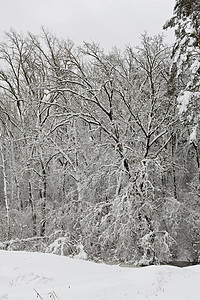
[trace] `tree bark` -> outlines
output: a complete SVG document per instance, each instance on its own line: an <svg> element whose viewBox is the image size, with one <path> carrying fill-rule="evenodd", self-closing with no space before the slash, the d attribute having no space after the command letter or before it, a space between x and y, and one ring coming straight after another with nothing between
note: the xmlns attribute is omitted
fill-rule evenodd
<svg viewBox="0 0 200 300"><path fill-rule="evenodd" d="M11 236L10 219L9 198L8 200L8 185L6 173L6 165L5 158L3 152L3 148L2 144L0 145L1 159L2 163L1 168L2 166L3 182L4 198L6 210L6 214L7 232L7 237L6 235L7 240L10 240Z"/></svg>

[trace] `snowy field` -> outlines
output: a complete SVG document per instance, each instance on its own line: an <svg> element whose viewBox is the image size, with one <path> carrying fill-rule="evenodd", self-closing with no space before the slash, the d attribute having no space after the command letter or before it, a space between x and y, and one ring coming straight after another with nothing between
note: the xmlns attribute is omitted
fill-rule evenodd
<svg viewBox="0 0 200 300"><path fill-rule="evenodd" d="M169 266L154 266L139 268L126 268L101 264L96 264L91 262L48 254L21 252L12 252L0 251L0 300L34 300L38 299L65 300L115 300L119 299L130 300L142 299L177 300L182 300L186 299L195 300L200 300L200 266L181 268Z"/></svg>

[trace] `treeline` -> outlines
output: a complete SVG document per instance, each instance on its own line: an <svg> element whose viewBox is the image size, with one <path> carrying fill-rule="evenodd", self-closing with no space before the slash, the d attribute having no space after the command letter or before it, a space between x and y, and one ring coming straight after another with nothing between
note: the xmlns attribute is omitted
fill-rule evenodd
<svg viewBox="0 0 200 300"><path fill-rule="evenodd" d="M135 49L128 47L123 51L114 48L111 52L107 53L96 43L86 43L81 47L77 47L70 41L60 40L46 30L42 30L40 38L30 33L26 35L19 34L13 31L6 33L4 42L0 44L0 117L1 124L0 139L1 182L0 217L0 239L3 248L10 248L18 238L19 249L29 249L29 242L35 241L35 250L58 252L62 254L76 254L84 249L90 259L109 261L122 261L140 264L147 264L183 260L198 261L199 253L199 207L200 155L196 128L185 115L186 106L177 102L177 97L189 80L183 71L178 77L172 74L171 49L164 44L161 36L151 37L145 34L141 38L141 46Z"/></svg>

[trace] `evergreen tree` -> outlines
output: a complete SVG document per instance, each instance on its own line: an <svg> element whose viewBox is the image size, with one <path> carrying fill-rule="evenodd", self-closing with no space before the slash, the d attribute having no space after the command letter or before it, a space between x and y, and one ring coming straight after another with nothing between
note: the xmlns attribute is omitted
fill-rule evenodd
<svg viewBox="0 0 200 300"><path fill-rule="evenodd" d="M190 211L190 221L192 228L192 234L187 235L192 237L187 242L191 240L191 244L196 245L196 242L199 238L198 234L196 234L194 213L199 213L200 181L200 102L200 17L200 4L199 0L176 0L174 11L174 16L165 24L164 29L171 27L175 29L175 42L173 46L172 57L173 60L171 69L169 89L177 99L177 109L180 122L179 133L176 137L177 141L178 149L182 154L183 161L179 160L179 165L182 165L186 171L184 177L182 177L182 184L184 192L182 195L182 200L185 204L186 210ZM190 201L187 200L189 196Z"/></svg>
<svg viewBox="0 0 200 300"><path fill-rule="evenodd" d="M178 111L185 128L189 133L186 140L195 148L197 164L199 170L200 166L199 159L200 151L198 143L198 138L200 122L200 107L199 102L200 94L199 89L200 91L200 2L197 0L177 0L174 9L174 15L164 26L165 29L172 27L175 29L175 33L176 39L173 48L172 56L173 60L171 71L170 87L177 97L177 103ZM175 84L177 88L174 88Z"/></svg>
<svg viewBox="0 0 200 300"><path fill-rule="evenodd" d="M180 92L178 100L179 100L179 112L181 113L186 111L186 106L190 106L190 100L194 99L199 96L199 91L200 81L199 77L200 73L200 2L197 0L177 0L174 9L174 16L165 24L164 29L171 27L175 28L175 35L176 39L173 48L172 56L173 58L173 64L171 70L171 74L172 80L175 76L179 79L178 83L179 83Z"/></svg>

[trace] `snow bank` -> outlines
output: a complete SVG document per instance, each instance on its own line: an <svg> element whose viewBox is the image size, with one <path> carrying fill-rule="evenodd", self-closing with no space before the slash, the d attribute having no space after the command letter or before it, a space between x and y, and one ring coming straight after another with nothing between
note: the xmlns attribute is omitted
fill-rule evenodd
<svg viewBox="0 0 200 300"><path fill-rule="evenodd" d="M101 264L97 264L87 261L72 259L51 254L32 253L22 252L12 252L0 251L0 300L31 300L35 299L84 300L104 300L115 300L119 299L130 300L156 299L163 300L184 300L182 299L196 300L200 300L200 266L187 267L182 269L170 266L154 266L139 268L124 268L117 266L112 266Z"/></svg>

